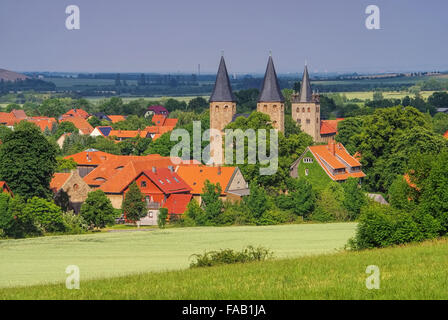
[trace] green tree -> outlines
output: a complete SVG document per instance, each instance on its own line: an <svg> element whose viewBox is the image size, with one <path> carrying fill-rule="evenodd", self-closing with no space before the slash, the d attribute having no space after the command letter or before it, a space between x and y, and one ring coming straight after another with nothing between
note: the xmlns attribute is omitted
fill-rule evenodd
<svg viewBox="0 0 448 320"><path fill-rule="evenodd" d="M362 190L359 185L359 179L349 177L343 184L344 193L343 206L347 209L349 214L349 218L352 220L356 219L359 215L361 211L362 207L363 207L367 204L367 200L366 196Z"/></svg>
<svg viewBox="0 0 448 320"><path fill-rule="evenodd" d="M160 207L157 221L159 228L163 229L164 227L165 229L166 222L168 215L168 209L166 208L161 208Z"/></svg>
<svg viewBox="0 0 448 320"><path fill-rule="evenodd" d="M266 192L264 188L258 186L256 182L252 182L250 185L250 195L244 198L245 203L252 215L255 219L259 219L269 208L268 197Z"/></svg>
<svg viewBox="0 0 448 320"><path fill-rule="evenodd" d="M21 219L25 219L30 221L34 221L39 227L43 233L50 232L62 232L66 230L66 226L63 220L61 208L49 201L36 197L32 197L34 198L29 199L24 208L22 213Z"/></svg>
<svg viewBox="0 0 448 320"><path fill-rule="evenodd" d="M208 109L209 105L207 101L203 98L201 97L197 97L189 101L188 105L188 109L191 111L201 112L202 111L205 109Z"/></svg>
<svg viewBox="0 0 448 320"><path fill-rule="evenodd" d="M397 209L404 210L410 213L415 207L415 203L413 198L412 200L412 190L407 182L404 177L399 175L396 178L389 188L388 195L389 204L393 207Z"/></svg>
<svg viewBox="0 0 448 320"><path fill-rule="evenodd" d="M57 139L58 138L63 134L66 133L74 133L79 132L79 130L73 123L68 121L65 121L58 124L56 131L54 135Z"/></svg>
<svg viewBox="0 0 448 320"><path fill-rule="evenodd" d="M322 221L323 222L335 220L340 221L346 221L349 217L347 209L343 205L345 199L345 195L343 187L339 183L332 181L321 191L317 197L316 206L315 210L312 215L312 220Z"/></svg>
<svg viewBox="0 0 448 320"><path fill-rule="evenodd" d="M142 218L147 215L147 210L146 205L144 201L144 196L141 192L136 182L135 181L130 185L129 189L126 193L124 201L122 207L122 211L127 220L134 222L134 223L138 221Z"/></svg>
<svg viewBox="0 0 448 320"><path fill-rule="evenodd" d="M290 210L296 215L306 218L312 213L315 207L316 203L316 196L314 191L311 185L307 180L303 179L295 179L295 186L293 186L290 195L291 201L291 205Z"/></svg>
<svg viewBox="0 0 448 320"><path fill-rule="evenodd" d="M221 193L222 189L219 183L215 185L209 182L211 181L206 180L204 185L203 192L201 195L205 213L209 225L210 224L215 224L218 217L221 213L223 208L223 204L220 198Z"/></svg>
<svg viewBox="0 0 448 320"><path fill-rule="evenodd" d="M89 193L86 201L82 204L81 209L81 215L91 228L103 228L107 225L114 223L114 209L110 201L102 190L96 190Z"/></svg>
<svg viewBox="0 0 448 320"><path fill-rule="evenodd" d="M38 127L32 123L26 122L22 122L15 126L15 131L6 136L0 149L0 180L6 181L14 193L22 196L28 199L35 196L45 198L50 197L51 192L49 187L50 181L57 166L56 158L57 148L45 138Z"/></svg>
<svg viewBox="0 0 448 320"><path fill-rule="evenodd" d="M195 224L200 225L206 225L207 223L205 213L203 209L199 206L198 202L194 199L193 198L187 206L186 215L186 216L195 222Z"/></svg>

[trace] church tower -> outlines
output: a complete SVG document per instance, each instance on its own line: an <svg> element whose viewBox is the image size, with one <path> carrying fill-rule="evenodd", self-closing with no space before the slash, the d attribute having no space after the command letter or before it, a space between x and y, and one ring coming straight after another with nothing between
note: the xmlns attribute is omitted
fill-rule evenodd
<svg viewBox="0 0 448 320"><path fill-rule="evenodd" d="M272 126L279 131L284 132L284 107L285 99L281 92L273 62L272 56L270 54L268 62L262 87L260 94L258 98L257 107L257 111L264 113L270 116Z"/></svg>
<svg viewBox="0 0 448 320"><path fill-rule="evenodd" d="M213 92L212 93L209 101L210 103L210 128L222 131L225 127L225 126L231 122L233 117L236 113L236 99L232 91L226 67L225 61L223 56L221 56L219 67Z"/></svg>
<svg viewBox="0 0 448 320"><path fill-rule="evenodd" d="M319 95L312 93L309 77L307 66L305 64L305 67L301 84L301 89L299 94L295 93L292 98L292 117L301 127L302 131L303 131L311 136L315 142L321 141L320 128L321 121L320 116L320 108Z"/></svg>
<svg viewBox="0 0 448 320"><path fill-rule="evenodd" d="M236 98L232 91L224 58L222 55L220 62L214 88L209 101L210 109L210 129L218 130L219 133L210 131L210 152L211 162L215 165L219 165L223 163L224 156L223 153L223 142L224 136L223 131L227 124L228 124L232 121L233 117L236 113Z"/></svg>

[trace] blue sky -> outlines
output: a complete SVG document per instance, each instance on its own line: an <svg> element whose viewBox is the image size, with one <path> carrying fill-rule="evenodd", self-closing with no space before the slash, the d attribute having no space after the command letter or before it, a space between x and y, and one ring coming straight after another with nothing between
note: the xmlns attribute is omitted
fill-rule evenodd
<svg viewBox="0 0 448 320"><path fill-rule="evenodd" d="M21 71L137 72L196 72L199 63L203 73L216 72L221 51L224 50L229 73L263 72L271 49L278 73L301 72L306 59L312 72L319 71L339 72L350 71L373 72L419 70L448 70L448 43L447 39L448 23L448 0L306 0L221 0L128 0L124 1L90 0L0 0L0 68ZM68 31L65 27L65 8L69 5L79 5L81 29ZM381 30L367 30L365 8L371 4L377 5L381 11Z"/></svg>

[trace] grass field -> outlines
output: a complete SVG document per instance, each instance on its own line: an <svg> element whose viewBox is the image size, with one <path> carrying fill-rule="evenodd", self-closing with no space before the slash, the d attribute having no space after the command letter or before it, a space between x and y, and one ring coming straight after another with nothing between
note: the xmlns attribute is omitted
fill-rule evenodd
<svg viewBox="0 0 448 320"><path fill-rule="evenodd" d="M244 264L229 265L158 273L150 273L100 280L81 281L79 290L67 290L64 284L52 285L43 285L25 288L8 288L0 289L0 299L179 299L448 299L448 239L440 239L419 244L357 252L343 252L331 254ZM378 266L380 273L379 290L370 290L366 289L366 268L370 265Z"/></svg>
<svg viewBox="0 0 448 320"><path fill-rule="evenodd" d="M13 286L21 286L64 281L66 277L65 270L68 265L79 265L82 279L105 278L142 272L187 269L190 262L189 257L194 253L201 253L205 250L225 248L240 249L248 245L264 246L272 250L277 258L295 257L299 256L332 252L343 247L354 233L356 223L336 223L334 224L307 224L272 226L213 227L157 229L150 231L116 232L71 236L57 236L15 240L0 240L0 287Z"/></svg>
<svg viewBox="0 0 448 320"><path fill-rule="evenodd" d="M349 99L354 99L356 98L362 100L373 100L373 91L368 91L364 92L341 92L338 94L344 95ZM408 96L413 97L414 95L413 94L408 92L409 91L385 91L387 92L382 92L384 98L387 99L402 99L406 96ZM435 92L433 91L423 91L419 93L421 94L421 96L426 99Z"/></svg>

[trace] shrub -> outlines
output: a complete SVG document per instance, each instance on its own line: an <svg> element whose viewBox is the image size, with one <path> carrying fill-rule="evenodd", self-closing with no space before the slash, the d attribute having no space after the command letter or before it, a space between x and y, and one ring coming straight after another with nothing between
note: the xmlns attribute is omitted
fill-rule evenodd
<svg viewBox="0 0 448 320"><path fill-rule="evenodd" d="M207 221L204 210L199 206L198 202L194 199L190 201L190 202L187 206L186 215L189 219L193 220L197 225L206 225Z"/></svg>
<svg viewBox="0 0 448 320"><path fill-rule="evenodd" d="M34 221L39 230L40 231L36 232L40 234L48 232L64 232L67 227L64 222L62 215L62 211L60 207L49 201L36 197L32 197L34 198L29 199L24 208L21 216L21 220Z"/></svg>
<svg viewBox="0 0 448 320"><path fill-rule="evenodd" d="M354 220L358 218L362 208L367 204L367 198L362 190L359 185L359 179L352 178L350 177L343 183L344 195L342 202L344 206L348 211L348 216L350 220Z"/></svg>
<svg viewBox="0 0 448 320"><path fill-rule="evenodd" d="M62 215L63 220L67 228L66 232L70 234L80 234L85 233L88 229L88 225L81 215L77 215L72 211L68 211L70 212L64 212Z"/></svg>
<svg viewBox="0 0 448 320"><path fill-rule="evenodd" d="M113 224L115 220L115 211L110 201L102 190L96 190L89 193L86 201L82 204L81 209L81 215L86 222L90 228L104 228L106 225Z"/></svg>
<svg viewBox="0 0 448 320"><path fill-rule="evenodd" d="M345 194L344 189L339 183L335 182L331 182L320 192L317 198L316 207L311 217L311 221L312 220L323 222L333 221L336 220L341 221L345 221L350 219L350 215L348 211L343 204L345 200Z"/></svg>
<svg viewBox="0 0 448 320"><path fill-rule="evenodd" d="M263 261L269 259L273 257L273 252L267 248L261 247L256 248L252 246L248 246L241 251L237 251L230 249L223 249L215 251L209 251L202 254L194 254L191 256L194 260L190 265L191 268L198 267L208 267L212 266L225 264L244 263L254 261Z"/></svg>
<svg viewBox="0 0 448 320"><path fill-rule="evenodd" d="M265 212L258 221L257 225L275 225L284 223L293 222L295 221L297 217L291 213L287 211L283 211L276 208L274 208Z"/></svg>
<svg viewBox="0 0 448 320"><path fill-rule="evenodd" d="M147 215L147 210L146 205L144 201L144 197L139 188L136 182L133 182L130 186L126 194L122 207L123 214L126 218L127 221L136 222Z"/></svg>
<svg viewBox="0 0 448 320"><path fill-rule="evenodd" d="M166 208L161 208L160 207L157 221L159 228L163 228L165 227L167 218L168 216L168 209Z"/></svg>
<svg viewBox="0 0 448 320"><path fill-rule="evenodd" d="M412 215L393 208L389 206L373 203L363 208L359 221L357 232L354 238L349 241L349 247L356 249L363 249L377 247L384 247L395 244L401 244L413 241L419 241L424 239L422 232L420 230L418 223L414 220Z"/></svg>
<svg viewBox="0 0 448 320"><path fill-rule="evenodd" d="M217 223L221 225L240 225L255 224L255 220L252 214L247 206L242 202L234 203L228 202L224 202L224 211L217 219Z"/></svg>

